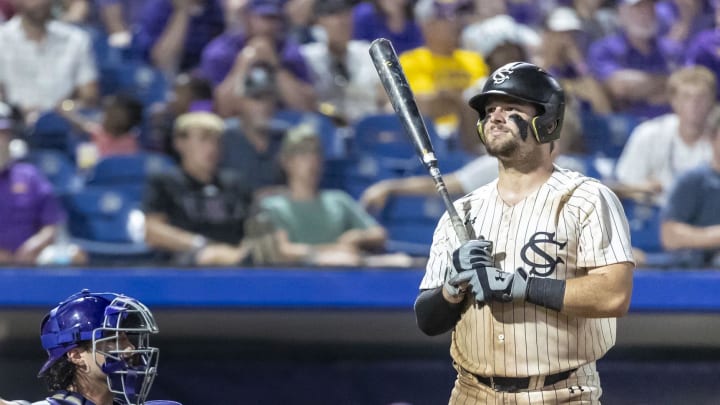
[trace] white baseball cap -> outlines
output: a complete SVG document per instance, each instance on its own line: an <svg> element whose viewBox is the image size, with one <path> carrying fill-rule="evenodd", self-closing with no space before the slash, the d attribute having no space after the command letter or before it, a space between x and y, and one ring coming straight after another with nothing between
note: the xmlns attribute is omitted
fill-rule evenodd
<svg viewBox="0 0 720 405"><path fill-rule="evenodd" d="M559 31L557 32L582 30L582 23L575 10L569 7L558 7L549 14L547 21L547 28L552 31Z"/></svg>
<svg viewBox="0 0 720 405"><path fill-rule="evenodd" d="M516 22L513 18L507 15L498 15L479 22L471 24L464 29L461 36L461 40L463 48L477 52L484 56L486 56L491 53L499 46L507 42L519 45L526 48L531 48L539 45L541 41L540 36L530 27Z"/></svg>

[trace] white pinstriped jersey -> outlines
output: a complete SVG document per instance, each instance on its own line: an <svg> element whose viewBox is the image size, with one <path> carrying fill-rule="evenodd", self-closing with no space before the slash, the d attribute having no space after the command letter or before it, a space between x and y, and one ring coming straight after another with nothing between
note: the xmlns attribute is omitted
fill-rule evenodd
<svg viewBox="0 0 720 405"><path fill-rule="evenodd" d="M633 262L628 223L621 205L614 193L598 181L556 166L549 180L536 191L513 206L506 205L497 192L497 179L454 202L459 214L471 222L475 234L493 242L496 267L513 273L520 266L532 276L569 279L588 274L588 269L623 262ZM456 363L471 372L483 375L519 377L551 374L580 366L602 357L615 342L616 318L589 319L566 315L529 303L492 303L481 306L471 305L463 313L453 332L451 354ZM420 286L421 290L443 286L447 266L452 266L452 252L460 245L446 213L440 220L436 229L425 275Z"/></svg>

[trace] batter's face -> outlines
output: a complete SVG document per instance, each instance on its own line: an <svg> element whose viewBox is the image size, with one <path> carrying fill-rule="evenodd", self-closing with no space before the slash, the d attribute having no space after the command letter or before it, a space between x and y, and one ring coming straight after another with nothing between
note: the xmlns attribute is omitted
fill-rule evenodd
<svg viewBox="0 0 720 405"><path fill-rule="evenodd" d="M518 150L539 145L531 131L530 121L538 112L534 105L506 97L499 96L490 99L485 108L485 117L481 124L483 129L486 149L489 155L501 158L507 158L513 156Z"/></svg>

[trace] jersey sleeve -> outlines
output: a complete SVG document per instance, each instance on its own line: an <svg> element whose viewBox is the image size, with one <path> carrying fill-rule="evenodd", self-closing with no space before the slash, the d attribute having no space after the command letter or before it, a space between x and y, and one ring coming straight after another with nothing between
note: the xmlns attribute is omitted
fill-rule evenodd
<svg viewBox="0 0 720 405"><path fill-rule="evenodd" d="M574 197L578 200L580 208L578 255L577 263L578 267L594 268L624 262L635 262L633 257L628 224L622 205L616 195L605 186L597 182L589 182L575 192Z"/></svg>

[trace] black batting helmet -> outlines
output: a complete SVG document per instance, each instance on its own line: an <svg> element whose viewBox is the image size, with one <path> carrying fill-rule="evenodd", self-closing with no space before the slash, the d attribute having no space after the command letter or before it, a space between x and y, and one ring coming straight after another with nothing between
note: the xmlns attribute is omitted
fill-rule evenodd
<svg viewBox="0 0 720 405"><path fill-rule="evenodd" d="M469 100L469 105L479 113L478 132L482 141L485 142L482 126L482 122L486 115L485 108L490 97L494 95L503 95L536 105L539 109L538 115L532 118L530 126L536 139L540 143L547 143L559 138L564 115L565 103L564 92L557 80L541 68L533 64L524 62L511 62L495 70L487 80L481 93L476 95Z"/></svg>

